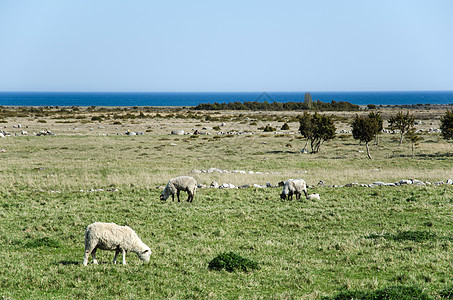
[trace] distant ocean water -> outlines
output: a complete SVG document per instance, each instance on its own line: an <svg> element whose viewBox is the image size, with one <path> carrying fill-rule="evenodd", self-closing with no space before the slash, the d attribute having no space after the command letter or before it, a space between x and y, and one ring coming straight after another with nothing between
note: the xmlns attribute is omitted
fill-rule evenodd
<svg viewBox="0 0 453 300"><path fill-rule="evenodd" d="M132 106L195 106L202 103L220 103L253 101L282 102L297 102L304 101L304 92L184 92L111 92L0 92L0 105L11 106ZM344 101L359 105L373 104L378 105L402 105L425 104L453 104L453 91L406 91L402 92L310 92L314 101L319 100L323 102Z"/></svg>

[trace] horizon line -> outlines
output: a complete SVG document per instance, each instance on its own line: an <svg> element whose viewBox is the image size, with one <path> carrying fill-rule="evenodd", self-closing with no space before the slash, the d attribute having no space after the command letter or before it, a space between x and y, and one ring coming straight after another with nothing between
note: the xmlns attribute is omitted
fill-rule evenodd
<svg viewBox="0 0 453 300"><path fill-rule="evenodd" d="M196 93L226 93L282 93L337 93L393 93L416 92L453 92L453 89L450 90L446 89L444 90L346 90L324 91L320 90L316 91L278 91L280 90L269 91L263 90L265 91L77 91L73 90L61 91L19 91L15 90L9 91L0 91L0 93L99 93L138 94L166 93L171 94L184 93L188 94L191 93L195 94Z"/></svg>

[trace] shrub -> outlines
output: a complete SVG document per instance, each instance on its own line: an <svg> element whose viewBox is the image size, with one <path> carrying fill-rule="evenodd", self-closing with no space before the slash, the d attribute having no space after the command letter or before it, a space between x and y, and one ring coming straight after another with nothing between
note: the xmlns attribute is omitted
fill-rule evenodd
<svg viewBox="0 0 453 300"><path fill-rule="evenodd" d="M255 262L246 258L244 258L232 252L224 252L216 257L209 263L208 268L214 270L220 271L220 270L224 269L229 272L232 272L236 270L247 272L251 269L260 269L259 265Z"/></svg>
<svg viewBox="0 0 453 300"><path fill-rule="evenodd" d="M276 128L269 126L271 125L266 125L266 127L264 127L263 131L266 132L271 132L276 131Z"/></svg>
<svg viewBox="0 0 453 300"><path fill-rule="evenodd" d="M99 121L99 122L103 121L102 117L98 116L93 116L91 119L91 121Z"/></svg>
<svg viewBox="0 0 453 300"><path fill-rule="evenodd" d="M288 124L286 123L285 122L281 128L283 130L290 130L290 128Z"/></svg>

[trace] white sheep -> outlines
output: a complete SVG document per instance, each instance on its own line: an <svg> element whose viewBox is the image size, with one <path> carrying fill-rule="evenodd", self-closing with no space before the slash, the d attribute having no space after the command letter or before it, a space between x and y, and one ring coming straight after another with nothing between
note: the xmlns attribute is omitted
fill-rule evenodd
<svg viewBox="0 0 453 300"><path fill-rule="evenodd" d="M197 186L197 181L193 177L187 176L181 176L169 180L166 186L162 192L160 198L162 200L167 200L170 195L172 196L172 200L174 201L174 194L176 193L179 203L180 201L179 195L181 191L187 191L188 195L188 199L187 202L192 202L194 198L196 192Z"/></svg>
<svg viewBox="0 0 453 300"><path fill-rule="evenodd" d="M83 264L85 267L88 262L88 258L91 252L94 264L98 264L95 254L96 254L97 249L116 251L113 262L115 265L117 257L120 251L122 251L123 259L123 265L126 265L126 252L135 252L139 258L146 263L148 263L150 259L151 251L149 247L141 241L141 240L137 235L134 230L127 226L122 226L112 223L106 223L96 222L89 225L88 226L85 233L85 254Z"/></svg>
<svg viewBox="0 0 453 300"><path fill-rule="evenodd" d="M304 192L306 199L308 194L307 193L306 182L302 179L288 179L284 184L284 186L281 195L281 199L285 200L287 196L289 200L292 200L293 193L294 194L296 195L296 200L300 199L302 191L303 192Z"/></svg>

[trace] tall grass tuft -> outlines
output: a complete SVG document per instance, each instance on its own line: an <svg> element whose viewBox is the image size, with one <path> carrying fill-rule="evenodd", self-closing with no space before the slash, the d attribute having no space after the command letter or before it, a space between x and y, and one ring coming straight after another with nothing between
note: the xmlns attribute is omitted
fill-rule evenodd
<svg viewBox="0 0 453 300"><path fill-rule="evenodd" d="M208 268L212 270L215 270L219 271L223 269L229 272L232 272L236 270L247 272L253 269L260 269L260 266L255 262L249 259L241 257L241 256L233 252L224 252L217 256L209 263Z"/></svg>

